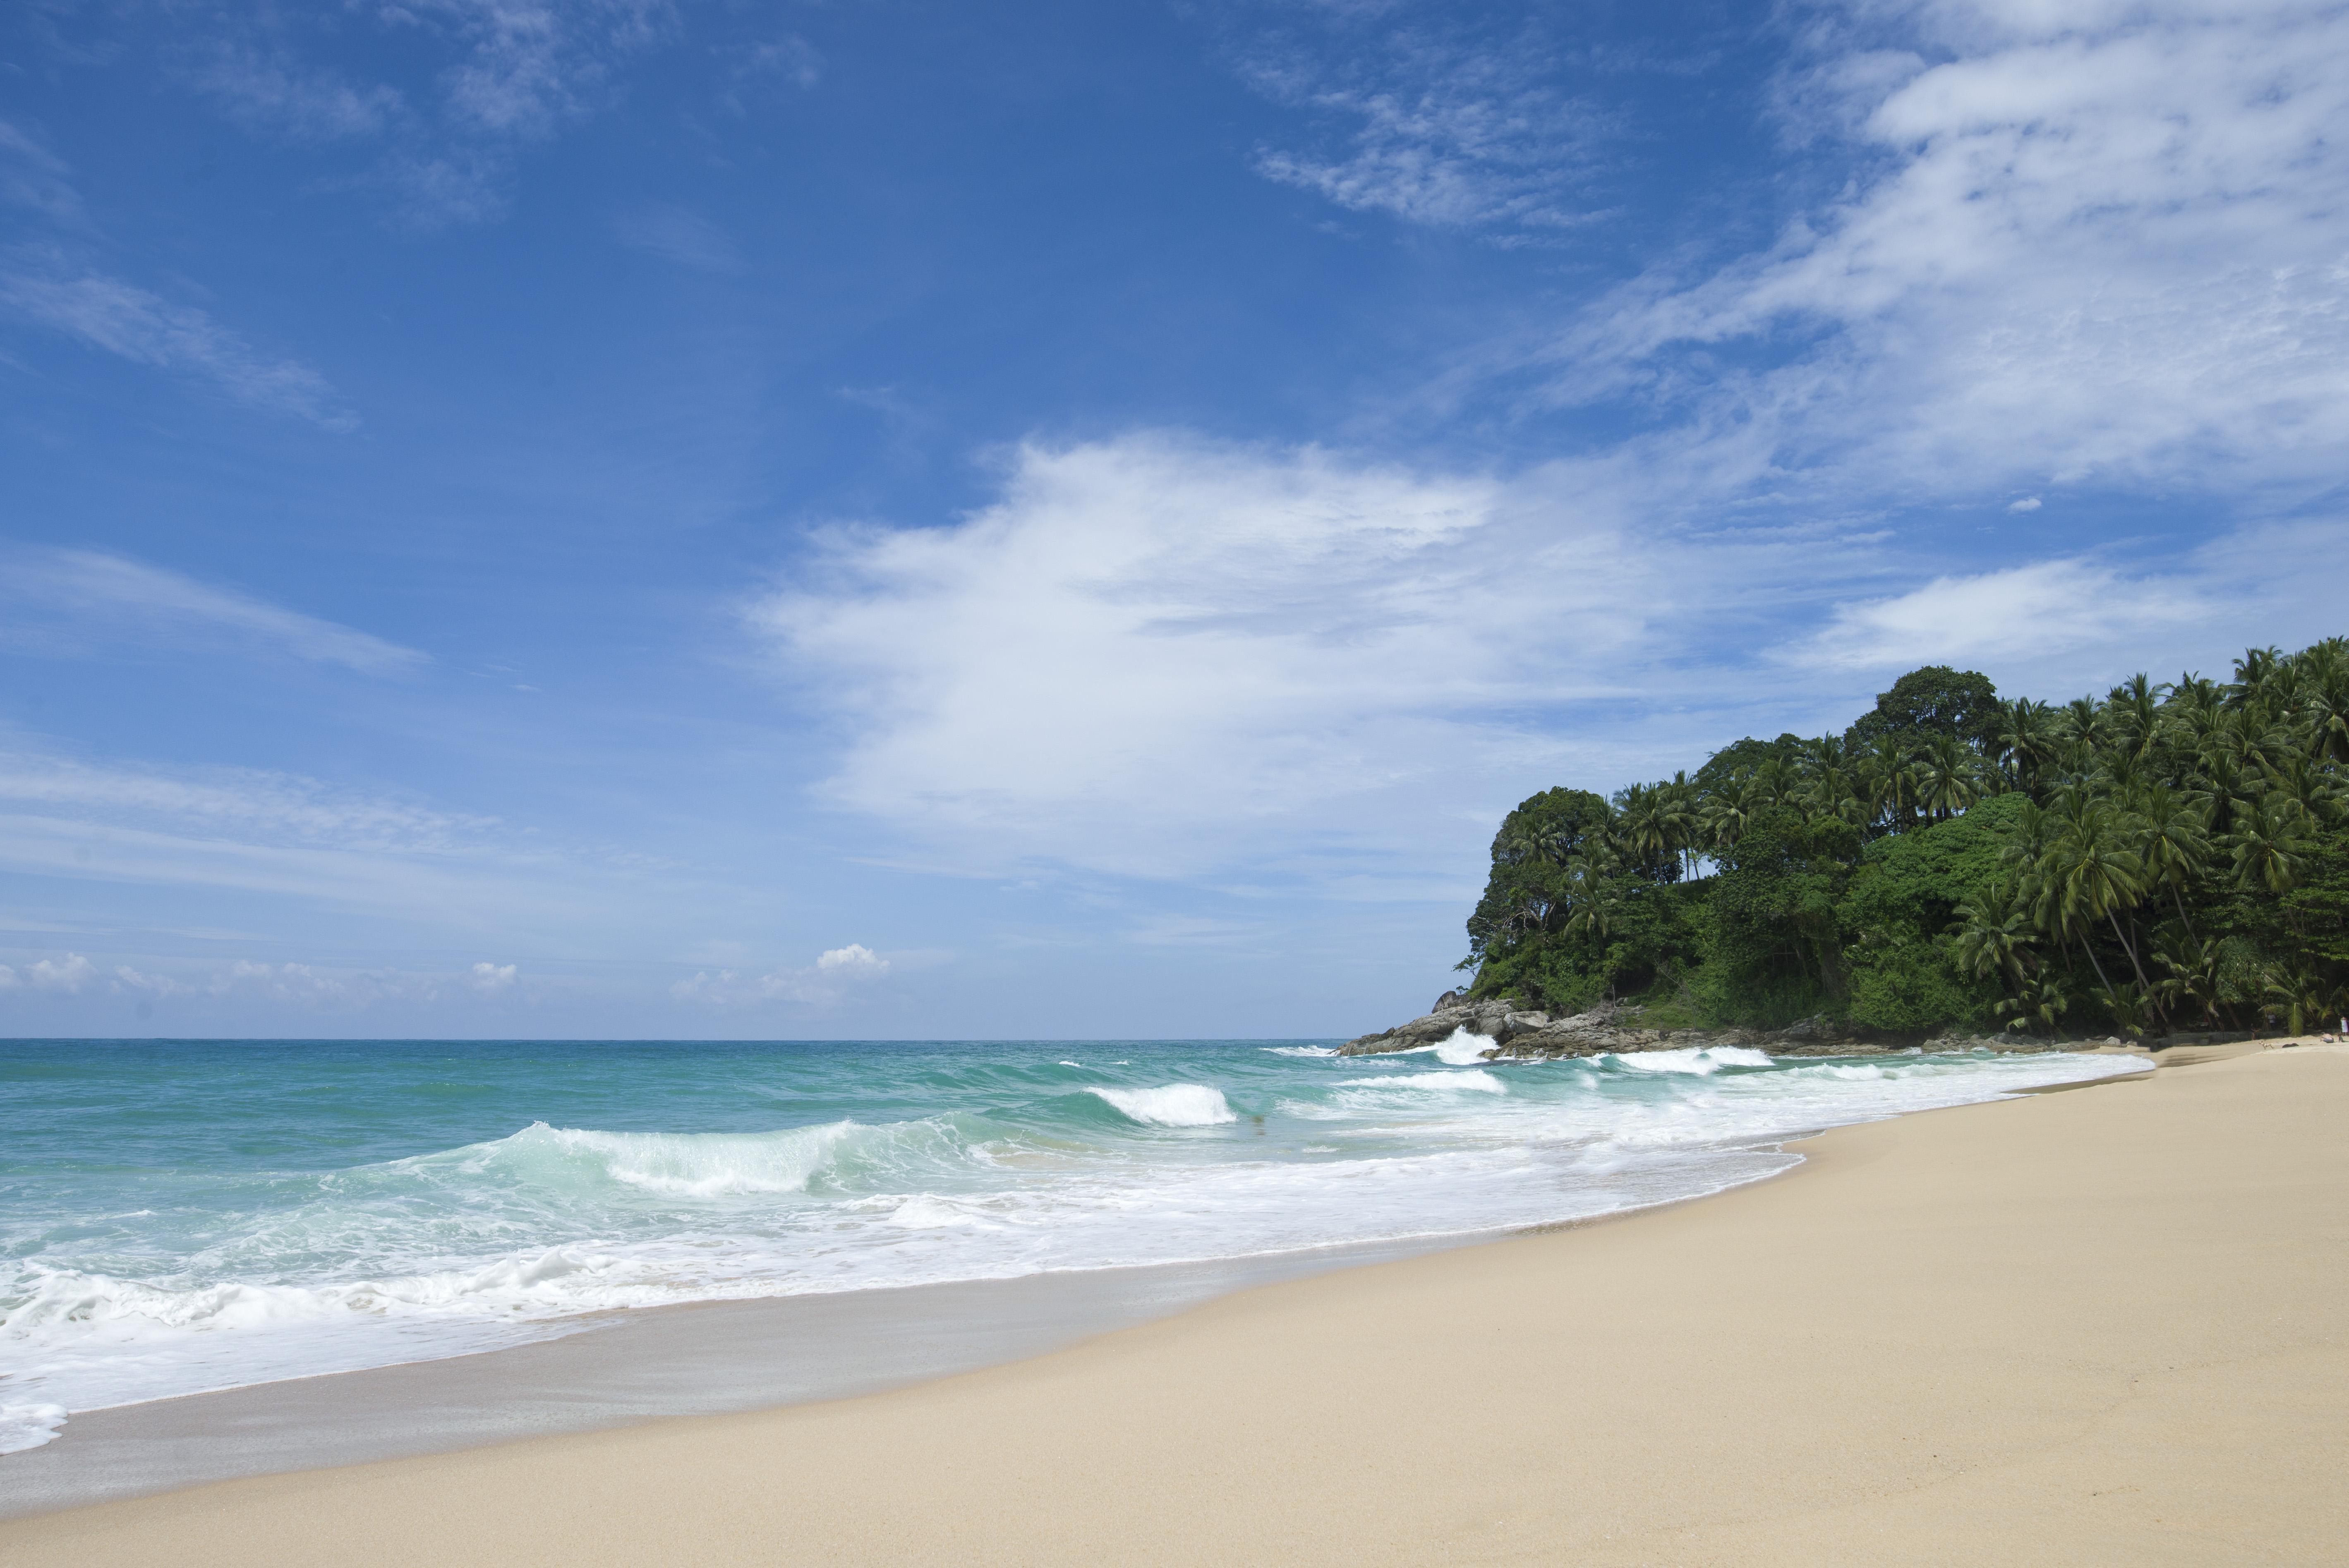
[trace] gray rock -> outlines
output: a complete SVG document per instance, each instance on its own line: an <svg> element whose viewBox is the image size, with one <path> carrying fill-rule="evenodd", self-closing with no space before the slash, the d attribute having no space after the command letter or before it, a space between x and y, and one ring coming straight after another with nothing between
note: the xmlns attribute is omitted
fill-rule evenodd
<svg viewBox="0 0 2349 1568"><path fill-rule="evenodd" d="M1474 1033L1498 1038L1507 1031L1510 1017L1546 1019L1546 1015L1525 1013L1516 998L1493 998L1439 1009L1385 1031L1359 1037L1339 1047L1340 1056L1383 1054L1415 1048L1441 1042L1464 1027Z"/></svg>

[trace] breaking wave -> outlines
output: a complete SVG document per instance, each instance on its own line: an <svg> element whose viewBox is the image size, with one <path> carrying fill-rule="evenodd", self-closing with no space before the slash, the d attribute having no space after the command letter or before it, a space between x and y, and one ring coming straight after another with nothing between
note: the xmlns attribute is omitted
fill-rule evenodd
<svg viewBox="0 0 2349 1568"><path fill-rule="evenodd" d="M1191 1084L1172 1084L1151 1088L1127 1089L1094 1087L1088 1090L1135 1122L1160 1127L1204 1127L1233 1123L1238 1119L1220 1090L1209 1086Z"/></svg>

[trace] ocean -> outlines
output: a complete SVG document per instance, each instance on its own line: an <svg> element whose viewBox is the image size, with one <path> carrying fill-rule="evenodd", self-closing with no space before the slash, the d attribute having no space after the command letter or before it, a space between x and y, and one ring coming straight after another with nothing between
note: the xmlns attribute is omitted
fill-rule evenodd
<svg viewBox="0 0 2349 1568"><path fill-rule="evenodd" d="M78 1412L324 1373L431 1360L573 1333L612 1310L1269 1256L1379 1243L1464 1239L1694 1197L1786 1169L1784 1140L1825 1128L2142 1069L2130 1057L1968 1055L1777 1059L1742 1047L1699 1047L1566 1062L1483 1064L1473 1037L1396 1057L1338 1057L1327 1044L1278 1041L895 1042L0 1041L0 1454L46 1443Z"/></svg>

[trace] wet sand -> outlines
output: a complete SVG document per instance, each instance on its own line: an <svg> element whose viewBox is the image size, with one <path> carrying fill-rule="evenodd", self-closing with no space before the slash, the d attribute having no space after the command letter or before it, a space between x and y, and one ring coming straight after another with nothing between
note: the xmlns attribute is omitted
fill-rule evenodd
<svg viewBox="0 0 2349 1568"><path fill-rule="evenodd" d="M2290 1563L2349 1561L2349 1049L2318 1047L2204 1061L2121 1082L1840 1130L1800 1146L1810 1160L1792 1176L1647 1215L1255 1288L1030 1360L833 1403L679 1419L191 1489L0 1522L0 1560L50 1564L330 1564L416 1558L459 1565L614 1562L770 1563Z"/></svg>

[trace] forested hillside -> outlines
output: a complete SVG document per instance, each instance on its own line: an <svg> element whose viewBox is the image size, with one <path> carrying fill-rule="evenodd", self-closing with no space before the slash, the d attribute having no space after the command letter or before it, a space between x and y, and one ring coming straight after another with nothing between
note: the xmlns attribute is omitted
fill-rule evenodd
<svg viewBox="0 0 2349 1568"><path fill-rule="evenodd" d="M2293 655L2251 650L2225 683L2189 676L2169 686L2137 676L2098 699L2002 701L1983 676L1934 665L1906 675L1843 735L1742 740L1670 779L1601 795L1561 787L1530 798L1508 815L1494 841L1490 882L1468 924L1474 995L1513 994L1557 1012L1613 997L1642 999L1656 1016L1690 1024L1777 1025L1824 1013L1887 1033L1956 1026L2068 1034L2316 1026L2349 1001L2349 640L2334 638Z"/></svg>

